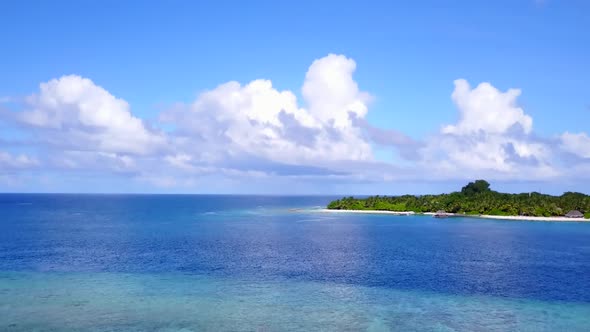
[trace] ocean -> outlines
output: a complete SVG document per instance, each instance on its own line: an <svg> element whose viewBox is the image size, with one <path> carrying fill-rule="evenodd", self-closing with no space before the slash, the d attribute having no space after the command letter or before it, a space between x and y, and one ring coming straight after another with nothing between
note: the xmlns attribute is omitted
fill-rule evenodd
<svg viewBox="0 0 590 332"><path fill-rule="evenodd" d="M590 222L526 222L459 218L437 219L426 216L406 216L321 213L317 210L336 197L301 196L113 195L0 194L0 331L590 331Z"/></svg>

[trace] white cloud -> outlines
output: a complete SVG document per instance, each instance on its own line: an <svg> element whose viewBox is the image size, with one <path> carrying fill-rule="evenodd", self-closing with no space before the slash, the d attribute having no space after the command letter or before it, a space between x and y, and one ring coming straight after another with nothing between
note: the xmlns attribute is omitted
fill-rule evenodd
<svg viewBox="0 0 590 332"><path fill-rule="evenodd" d="M147 174L145 175L141 175L135 179L141 182L145 182L156 187L163 188L176 188L180 186L193 185L192 180L188 184L185 178L180 182L178 177L169 175L151 175Z"/></svg>
<svg viewBox="0 0 590 332"><path fill-rule="evenodd" d="M480 84L473 90L465 79L458 79L454 81L455 88L452 94L452 99L459 111L460 118L456 125L450 125L443 128L442 132L449 134L472 134L481 131L494 134L501 134L505 133L516 125L519 125L526 134L530 133L532 129L532 118L524 113L523 109L516 105L516 100L521 93L520 89L510 89L505 92L501 92L489 83L485 82Z"/></svg>
<svg viewBox="0 0 590 332"><path fill-rule="evenodd" d="M303 84L303 100L299 100L292 91L275 89L270 80L255 80L243 85L237 82L228 82L201 94L190 105L180 105L161 114L161 125L171 125L165 133L150 128L139 118L133 115L127 102L115 96L89 79L74 75L60 77L41 84L38 92L26 98L20 111L2 113L3 118L19 124L26 138L21 142L36 145L48 170L71 172L83 171L130 174L135 178L159 185L180 185L181 180L170 181L170 178L217 176L237 179L241 177L260 178L270 176L314 176L330 174L343 174L344 165L341 161L373 161L373 154L362 128L351 120L351 114L357 121L366 115L371 97L367 93L360 91L352 76L356 68L356 62L341 55L329 55L316 61L310 66ZM25 159L3 155L2 163L13 167L19 159L25 165Z"/></svg>
<svg viewBox="0 0 590 332"><path fill-rule="evenodd" d="M308 70L303 87L304 104L308 107L300 106L294 93L290 91L277 91L269 80L256 80L244 85L234 82L225 83L212 90L202 93L189 107L177 107L163 114L162 121L173 124L178 130L175 139L183 157L181 168L187 168L186 162L189 156L192 162L205 161L213 162L246 154L277 162L297 164L313 164L334 160L372 160L371 146L362 137L361 129L353 126L349 116L350 111L361 118L366 114L369 95L359 91L357 85L352 76L356 66L354 61L343 56L329 55L314 62ZM169 161L179 166L179 160L169 157Z"/></svg>
<svg viewBox="0 0 590 332"><path fill-rule="evenodd" d="M348 114L350 112L354 113L357 117L362 118L368 113L368 104L372 98L368 93L359 91L358 85L354 80L352 76L356 68L356 63L342 55L337 55L331 54L323 58L314 61L306 74L305 81L302 88L302 94L309 107L309 113L315 118L325 123L334 122L335 127L350 127L351 123Z"/></svg>
<svg viewBox="0 0 590 332"><path fill-rule="evenodd" d="M458 122L443 127L424 141L417 141L392 128L376 127L366 119L372 97L358 88L353 76L357 63L344 56L331 54L313 62L306 73L299 101L294 91L276 89L270 80L258 79L245 84L228 82L200 94L190 104L178 104L161 114L158 124L166 128L166 132L157 131L132 114L128 103L87 79L77 76L65 76L42 84L38 93L27 98L22 111L1 113L4 118L17 121L24 137L18 144L32 144L46 168L50 171L107 173L116 176L126 176L154 186L170 188L201 188L205 191L218 183L230 187L259 181L287 183L322 181L344 182L360 184L396 181L420 181L481 178L510 180L514 179L539 180L571 175L589 166L559 168L556 152L560 149L584 158L590 158L590 138L586 133L560 135L559 149L553 141L540 139L533 135L533 119L518 105L519 89L500 91L489 83L482 83L473 88L464 79L457 79L451 97L458 110ZM24 169L40 165L37 158L0 152L0 169ZM394 146L404 159L397 164L375 160L371 143L382 149Z"/></svg>
<svg viewBox="0 0 590 332"><path fill-rule="evenodd" d="M0 151L0 171L4 169L22 169L34 167L40 165L37 159L28 156L23 154L14 155L9 153Z"/></svg>
<svg viewBox="0 0 590 332"><path fill-rule="evenodd" d="M191 164L192 158L193 159L190 155L186 154L178 154L176 155L169 155L164 158L165 161L172 166L183 170L192 171L196 169L196 167L195 166Z"/></svg>
<svg viewBox="0 0 590 332"><path fill-rule="evenodd" d="M145 161L142 165L138 165L136 158L128 155L108 152L80 151L67 150L56 152L48 157L48 165L54 168L72 171L105 171L119 173L134 173L142 171L142 167L147 167Z"/></svg>
<svg viewBox="0 0 590 332"><path fill-rule="evenodd" d="M426 168L434 170L440 178L460 178L481 177L485 178L520 179L524 178L531 179L551 178L559 175L558 170L551 164L551 151L549 147L542 143L527 139L516 138L508 136L493 134L482 134L473 136L441 134L433 137L422 151L424 158L423 162Z"/></svg>
<svg viewBox="0 0 590 332"><path fill-rule="evenodd" d="M74 75L69 75L40 84L40 93L27 97L27 109L18 115L20 121L34 128L46 130L43 137L52 144L76 146L95 151L119 153L145 154L156 148L164 142L163 137L147 129L141 119L133 116L130 111L129 106L124 100L116 98L103 88L94 84L91 80Z"/></svg>
<svg viewBox="0 0 590 332"><path fill-rule="evenodd" d="M426 165L436 170L442 175L460 177L469 173L484 177L517 178L522 177L545 178L558 176L558 172L551 164L551 148L544 143L534 139L530 134L532 130L532 119L517 103L517 98L521 92L517 89L510 89L503 93L489 83L482 83L472 90L466 80L458 79L451 97L459 112L459 119L457 124L445 126L438 135L433 136L422 151Z"/></svg>
<svg viewBox="0 0 590 332"><path fill-rule="evenodd" d="M583 158L590 158L590 137L585 133L572 133L566 132L561 135L561 148L566 151L573 154Z"/></svg>

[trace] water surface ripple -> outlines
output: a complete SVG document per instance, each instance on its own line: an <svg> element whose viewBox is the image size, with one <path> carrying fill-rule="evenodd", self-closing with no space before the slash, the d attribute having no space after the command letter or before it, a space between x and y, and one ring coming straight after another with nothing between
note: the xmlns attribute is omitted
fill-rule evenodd
<svg viewBox="0 0 590 332"><path fill-rule="evenodd" d="M28 195L2 194L0 200L0 330L14 331L47 330L228 331L336 330L411 331L544 331L588 331L590 318L590 224L562 222L513 222L464 218L442 220L421 216L404 216L319 213L305 209L326 204L332 197L144 195Z"/></svg>

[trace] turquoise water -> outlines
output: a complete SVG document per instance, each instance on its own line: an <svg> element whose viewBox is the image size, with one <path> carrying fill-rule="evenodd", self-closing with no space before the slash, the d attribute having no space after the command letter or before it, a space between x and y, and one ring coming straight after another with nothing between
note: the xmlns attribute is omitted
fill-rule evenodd
<svg viewBox="0 0 590 332"><path fill-rule="evenodd" d="M0 307L3 329L28 331L43 330L77 331L81 330L94 331L116 330L135 331L266 331L300 330L371 331L587 331L590 324L590 308L589 304L534 301L521 299L506 299L483 296L460 296L333 283L303 282L285 280L269 282L185 275L163 274L154 275L102 273L98 274L56 273L2 273L0 277Z"/></svg>
<svg viewBox="0 0 590 332"><path fill-rule="evenodd" d="M427 217L406 217L375 215L338 215L298 210L323 205L331 198L320 197L160 196L110 196L0 195L0 205L3 215L0 222L0 331L432 331L589 331L590 324L590 224L511 222L465 219L439 220Z"/></svg>

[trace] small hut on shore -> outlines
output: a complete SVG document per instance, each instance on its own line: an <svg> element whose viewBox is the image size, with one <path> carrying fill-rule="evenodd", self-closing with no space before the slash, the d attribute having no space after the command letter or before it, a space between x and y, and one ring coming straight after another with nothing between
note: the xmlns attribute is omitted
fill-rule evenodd
<svg viewBox="0 0 590 332"><path fill-rule="evenodd" d="M584 214L577 210L570 210L565 216L565 217L570 218L584 218Z"/></svg>
<svg viewBox="0 0 590 332"><path fill-rule="evenodd" d="M446 211L442 210L438 210L434 215L435 218L444 218L448 217L448 213Z"/></svg>

